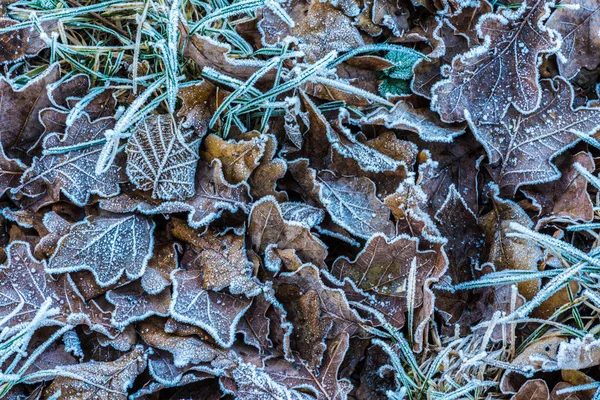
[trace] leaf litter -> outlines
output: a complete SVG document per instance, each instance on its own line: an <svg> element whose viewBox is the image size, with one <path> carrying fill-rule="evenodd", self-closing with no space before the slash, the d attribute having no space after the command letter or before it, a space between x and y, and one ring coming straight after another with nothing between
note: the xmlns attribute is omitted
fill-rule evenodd
<svg viewBox="0 0 600 400"><path fill-rule="evenodd" d="M600 287L598 282L600 213L600 119L599 94L600 4L595 0L545 1L365 0L190 0L102 1L9 0L0 3L0 395L9 399L288 399L306 400L445 399L588 400L600 398Z"/></svg>

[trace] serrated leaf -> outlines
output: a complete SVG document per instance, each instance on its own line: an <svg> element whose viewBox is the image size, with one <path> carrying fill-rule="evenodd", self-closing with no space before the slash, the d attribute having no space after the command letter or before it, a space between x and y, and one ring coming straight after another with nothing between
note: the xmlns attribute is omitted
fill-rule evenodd
<svg viewBox="0 0 600 400"><path fill-rule="evenodd" d="M128 389L132 386L135 379L146 368L147 358L142 347L138 346L132 351L119 359L112 362L88 362L71 366L59 366L50 371L57 377L44 391L44 397L49 398L58 398L53 396L60 396L60 398L127 400L128 396Z"/></svg>
<svg viewBox="0 0 600 400"><path fill-rule="evenodd" d="M143 290L138 281L131 284L106 292L106 300L110 303L115 306L112 316L111 321L115 326L121 329L130 324L137 321L142 321L153 315L164 316L168 316L171 294L169 290L164 290L158 294L150 294Z"/></svg>
<svg viewBox="0 0 600 400"><path fill-rule="evenodd" d="M438 111L445 122L463 121L467 118L482 123L493 123L499 120L511 104L523 113L532 113L541 103L541 89L538 82L538 56L555 52L560 48L560 34L542 24L550 15L550 7L555 3L542 0L531 0L522 3L518 9L501 8L498 12L487 14L481 17L477 26L479 38L484 39L484 43L453 59L452 66L448 73L448 78L439 82L433 87L432 108Z"/></svg>
<svg viewBox="0 0 600 400"><path fill-rule="evenodd" d="M72 226L68 235L64 236L59 242L57 251L50 260L46 270L52 274L85 270L92 272L98 285L105 287L117 282L124 274L130 279L140 278L144 273L153 251L153 234L155 223L138 214L120 217L90 217Z"/></svg>
<svg viewBox="0 0 600 400"><path fill-rule="evenodd" d="M390 110L381 108L366 116L361 122L366 125L382 125L390 129L408 130L417 133L422 140L429 142L434 141L445 142L449 142L453 141L454 137L464 133L464 128L460 126L456 127L450 127L442 123L437 116L427 108L415 109L412 104L405 101L400 101Z"/></svg>
<svg viewBox="0 0 600 400"><path fill-rule="evenodd" d="M367 239L377 233L382 233L391 238L394 234L394 227L390 219L390 210L375 196L375 185L371 180L365 177L358 178L344 177L338 178L328 172L324 172L321 176L317 176L315 182L319 190L319 198L334 221L355 236Z"/></svg>
<svg viewBox="0 0 600 400"><path fill-rule="evenodd" d="M594 55L600 53L600 37L597 33L600 22L600 4L594 0L570 0L560 3L562 7L556 10L550 17L547 23L548 27L555 30L561 34L563 39L560 52L563 57L556 57L561 75L567 79L571 79L583 68L594 71L600 63Z"/></svg>
<svg viewBox="0 0 600 400"><path fill-rule="evenodd" d="M228 184L223 175L220 162L216 160L211 165L201 160L196 173L195 195L183 201L173 201L161 202L145 197L137 192L123 194L100 202L100 206L105 210L118 213L126 213L138 211L145 215L168 214L183 212L188 212L188 224L194 228L200 228L219 218L225 210L233 213L239 209L247 212L247 206L251 199L248 185L244 182L234 185Z"/></svg>
<svg viewBox="0 0 600 400"><path fill-rule="evenodd" d="M91 195L96 194L102 197L111 197L120 193L119 183L123 181L122 173L117 165L113 164L107 171L99 175L95 175L94 168L102 150L102 145L87 145L91 142L104 137L104 131L114 126L114 119L109 117L96 120L91 122L88 115L84 113L68 127L65 134L53 133L44 139L44 149L81 146L82 148L57 154L46 154L39 158L35 158L32 165L24 174L21 180L20 190L28 196L38 196L41 190L39 186L39 182L44 182L56 189L58 188L76 205L83 206L87 204Z"/></svg>
<svg viewBox="0 0 600 400"><path fill-rule="evenodd" d="M178 321L184 322L201 328L211 335L218 344L224 347L230 347L233 343L238 322L250 306L252 300L243 295L234 295L229 293L203 289L202 284L203 268L195 263L186 265L182 263L183 269L172 272L173 295L170 307L171 316ZM194 257L190 256L188 260L193 261Z"/></svg>
<svg viewBox="0 0 600 400"><path fill-rule="evenodd" d="M265 267L270 270L275 271L280 269L282 254L292 250L293 255L301 260L297 263L308 262L323 266L327 253L325 245L311 233L308 227L303 223L288 221L284 220L279 205L273 197L268 196L255 203L250 213L248 225L248 235L253 249L256 253L265 257Z"/></svg>
<svg viewBox="0 0 600 400"><path fill-rule="evenodd" d="M512 106L495 124L477 124L473 121L469 121L476 137L485 147L491 164L496 166L491 172L501 189L513 195L521 185L548 182L559 178L560 174L552 161L554 157L579 140L577 133L585 135L594 135L600 128L600 109L584 107L573 109L573 91L571 85L559 76L554 81L544 80L541 84L542 91L541 95L542 105L534 114L524 115Z"/></svg>
<svg viewBox="0 0 600 400"><path fill-rule="evenodd" d="M11 158L17 158L24 162L28 162L32 157L28 153L38 140L44 129L37 116L41 110L52 105L48 85L57 81L60 76L60 69L58 64L53 64L43 73L21 88L16 88L4 78L0 79L0 113L3 117L3 122L0 126L0 142L6 155Z"/></svg>
<svg viewBox="0 0 600 400"><path fill-rule="evenodd" d="M163 115L153 115L144 119L137 125L128 141L126 149L127 157L127 174L131 182L141 191L152 191L152 197L164 200L183 200L194 195L194 180L198 158L199 140L195 140L188 134L181 132L171 117Z"/></svg>
<svg viewBox="0 0 600 400"><path fill-rule="evenodd" d="M237 184L241 182L245 182L253 171L258 167L260 159L263 157L267 140L267 136L250 137L250 139L237 141L233 140L226 141L211 133L204 141L205 151L201 153L203 158L210 162L216 159L220 160L222 164L223 174L228 182L232 184Z"/></svg>

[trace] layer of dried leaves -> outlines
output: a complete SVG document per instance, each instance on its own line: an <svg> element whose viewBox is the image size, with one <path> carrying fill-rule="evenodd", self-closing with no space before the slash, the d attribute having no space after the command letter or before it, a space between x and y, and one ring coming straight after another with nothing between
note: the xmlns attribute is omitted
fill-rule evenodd
<svg viewBox="0 0 600 400"><path fill-rule="evenodd" d="M583 400L600 398L600 268L597 160L600 132L600 0L529 0L525 2L474 0L181 0L109 1L0 0L0 375L0 397L11 399L182 399L303 400L448 399Z"/></svg>

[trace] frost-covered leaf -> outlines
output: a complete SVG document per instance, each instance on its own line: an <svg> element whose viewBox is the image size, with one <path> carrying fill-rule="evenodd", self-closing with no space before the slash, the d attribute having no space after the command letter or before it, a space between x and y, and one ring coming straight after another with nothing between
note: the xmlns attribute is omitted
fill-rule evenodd
<svg viewBox="0 0 600 400"><path fill-rule="evenodd" d="M246 400L285 399L286 400L311 400L314 398L310 395L294 389L290 389L283 385L275 381L266 373L261 369L251 364L242 362L233 369L231 376L236 388L235 395Z"/></svg>
<svg viewBox="0 0 600 400"><path fill-rule="evenodd" d="M115 306L112 316L111 322L118 328L122 328L136 321L141 321L153 315L167 316L169 312L169 307L171 296L170 290L164 290L158 294L150 294L143 290L138 282L137 282L109 291L106 294L106 300Z"/></svg>
<svg viewBox="0 0 600 400"><path fill-rule="evenodd" d="M550 17L547 23L548 27L554 29L562 35L562 43L560 52L563 57L556 57L561 75L567 79L572 79L583 68L594 70L600 65L600 61L595 56L600 50L600 38L598 31L600 24L600 4L594 0L571 0L560 3L562 7L554 12Z"/></svg>
<svg viewBox="0 0 600 400"><path fill-rule="evenodd" d="M221 73L239 78L244 80L249 78L259 67L246 63L236 63L235 60L228 56L231 49L229 44L216 41L207 36L203 36L198 34L188 35L189 28L183 24L180 24L180 30L185 41L184 56L192 59L197 64L199 68L209 67Z"/></svg>
<svg viewBox="0 0 600 400"><path fill-rule="evenodd" d="M587 335L582 338L576 338L572 339L568 342L563 342L559 344L557 359L558 365L560 369L573 370L577 370L586 369L600 364L600 342L591 335Z"/></svg>
<svg viewBox="0 0 600 400"><path fill-rule="evenodd" d="M53 306L59 308L58 320L64 323L69 323L74 325L83 324L87 325L92 329L108 335L115 335L114 329L110 327L109 313L105 312L93 301L88 305L74 285L70 277L66 275L54 280L45 271L46 262L35 259L31 253L29 244L21 241L13 241L6 249L8 260L8 264L0 269L0 283L2 290L0 297L0 314L3 319L16 309L20 309L8 322L8 326L29 322L34 318L41 305L49 298L53 301Z"/></svg>
<svg viewBox="0 0 600 400"><path fill-rule="evenodd" d="M289 14L297 16L296 25L292 28L287 27L274 13L268 10L264 12L264 17L259 26L265 43L274 44L281 42L289 35L297 38L300 43L299 47L305 54L307 62L315 62L323 57L332 50L341 51L361 46L364 42L358 30L352 23L350 18L336 8L329 2L315 0L307 4L303 1L292 1L283 7Z"/></svg>
<svg viewBox="0 0 600 400"><path fill-rule="evenodd" d="M348 354L350 343L349 337L347 333L340 333L340 334L326 341L326 350L320 366L315 369L310 369L306 363L296 357L291 361L278 358L266 360L264 369L272 379L288 387L292 387L304 388L304 391L311 394L318 400L342 400L347 399L348 393L352 390L352 385L349 380L340 378L343 361Z"/></svg>
<svg viewBox="0 0 600 400"><path fill-rule="evenodd" d="M366 125L382 125L390 129L408 130L417 133L422 140L429 142L433 141L446 142L451 142L454 137L464 133L464 129L459 126L457 127L447 126L440 121L436 114L431 111L427 108L415 109L412 104L404 101L400 101L390 110L381 108L363 118L362 123Z"/></svg>
<svg viewBox="0 0 600 400"><path fill-rule="evenodd" d="M32 57L36 55L42 50L48 46L45 40L41 37L41 33L33 27L28 28L18 29L0 34L0 64L9 63L19 61L26 57ZM40 24L45 33L47 34L56 29L56 21L46 21ZM4 18L0 18L0 28L7 28L18 23L16 21Z"/></svg>
<svg viewBox="0 0 600 400"><path fill-rule="evenodd" d="M412 92L427 98L431 98L431 91L433 86L444 78L443 70L451 65L453 58L482 43L477 34L476 27L481 16L490 13L493 9L491 4L486 1L479 1L457 4L451 8L452 12L445 13L444 18L432 18L427 20L427 25L423 33L427 43L432 49L427 55L428 59L420 59L413 69L414 77L411 83Z"/></svg>
<svg viewBox="0 0 600 400"><path fill-rule="evenodd" d="M183 269L172 272L173 295L170 307L171 316L178 321L184 322L202 328L220 345L224 347L230 347L233 343L238 322L250 306L252 300L244 295L234 295L224 291L205 290L202 286L202 277L204 273L204 267L193 262L195 258L193 254L185 258L192 264L182 263Z"/></svg>
<svg viewBox="0 0 600 400"><path fill-rule="evenodd" d="M4 150L0 146L0 196L4 195L7 190L14 188L18 186L22 175L26 168L26 166L17 159L10 159L4 154Z"/></svg>
<svg viewBox="0 0 600 400"><path fill-rule="evenodd" d="M292 350L297 351L310 368L314 369L321 365L323 355L326 348L325 339L335 337L344 332L351 336L367 337L368 333L363 329L369 324L360 318L356 312L351 309L343 292L339 289L332 289L324 286L319 272L313 265L305 264L295 272L281 274L274 282L276 299L282 304L293 327L290 338Z"/></svg>
<svg viewBox="0 0 600 400"><path fill-rule="evenodd" d="M241 141L230 140L226 141L213 134L207 137L204 142L205 150L202 154L203 158L210 162L216 159L220 160L222 164L223 174L228 182L235 184L246 181L252 172L258 167L260 159L263 157L267 140L265 136L252 137L248 140L239 140Z"/></svg>
<svg viewBox="0 0 600 400"><path fill-rule="evenodd" d="M251 198L248 185L244 182L234 185L228 184L223 175L221 164L217 159L210 165L201 159L196 174L195 195L183 201L174 201L160 202L139 194L139 192L127 193L105 200L101 200L101 208L115 213L127 213L137 211L147 215L168 214L183 212L188 212L188 223L191 227L198 228L207 225L212 221L219 218L225 210L234 212L240 209L246 211Z"/></svg>
<svg viewBox="0 0 600 400"><path fill-rule="evenodd" d="M176 238L186 241L190 245L181 262L186 268L193 268L202 272L197 282L203 290L220 291L227 288L231 294L245 294L249 296L256 295L260 290L259 285L252 275L253 271L253 264L248 260L243 237L233 234L222 234L216 230L210 229L200 235L181 220L174 219L171 232Z"/></svg>
<svg viewBox="0 0 600 400"><path fill-rule="evenodd" d="M149 261L147 269L141 279L141 286L148 294L158 294L171 284L170 277L171 272L178 267L177 253L176 249L179 247L176 244L168 243L167 244L155 245L153 257Z"/></svg>
<svg viewBox="0 0 600 400"><path fill-rule="evenodd" d="M377 173L395 172L400 175L405 175L410 157L405 155L411 151L404 151L398 152L384 146L382 151L375 146L361 143L345 125L349 117L348 112L340 111L337 116L337 121L332 125L310 99L305 94L302 99L308 113L311 128L305 138L305 146L303 150L305 157L312 160L319 156L325 158L329 145L338 154L345 159L352 160L357 164L360 169L366 172ZM318 160L316 166L320 167L322 160Z"/></svg>
<svg viewBox="0 0 600 400"><path fill-rule="evenodd" d="M302 223L311 228L321 223L325 217L325 210L311 206L307 204L298 202L286 202L280 204L282 215L282 217L286 220L294 222Z"/></svg>
<svg viewBox="0 0 600 400"><path fill-rule="evenodd" d="M289 350L289 334L292 328L286 319L287 315L280 303L275 298L273 290L270 286L260 294L254 298L251 306L239 323L237 333L243 334L245 343L256 348L260 355L266 356L279 352L288 356ZM284 336L278 338L275 332L282 333Z"/></svg>
<svg viewBox="0 0 600 400"><path fill-rule="evenodd" d="M276 190L277 181L283 178L287 170L287 164L285 160L281 158L274 158L277 150L277 141L273 135L267 135L267 140L263 157L261 158L259 166L254 170L248 182L251 188L251 196L256 200L269 195L276 197L278 201L282 202L287 200L287 196L285 192L280 192Z"/></svg>
<svg viewBox="0 0 600 400"><path fill-rule="evenodd" d="M253 249L257 254L264 255L266 268L273 271L279 270L282 260L286 258L285 253L292 251L292 257L299 257L299 265L303 262L310 262L319 266L323 265L327 254L326 246L310 232L309 227L302 222L286 221L283 217L280 207L273 197L268 196L255 203L250 213L248 225L248 236Z"/></svg>
<svg viewBox="0 0 600 400"><path fill-rule="evenodd" d="M365 177L358 178L352 177L337 177L329 172L324 172L321 176L317 176L315 181L319 189L319 198L334 221L354 235L366 239L377 233L382 233L391 238L394 234L394 226L389 219L390 211L375 195L375 185L371 180Z"/></svg>
<svg viewBox="0 0 600 400"><path fill-rule="evenodd" d="M124 273L130 279L140 278L144 273L153 251L153 233L155 224L145 217L137 215L118 217L90 217L72 226L69 234L63 237L59 242L57 251L50 260L47 271L53 274L83 270L87 270L92 272L99 286L108 286L118 281Z"/></svg>
<svg viewBox="0 0 600 400"><path fill-rule="evenodd" d="M115 361L109 362L96 362L92 361L72 366L59 366L48 372L49 376L56 376L52 383L44 390L44 398L52 398L94 399L117 400L128 400L128 390L133 384L136 377L145 370L147 362L147 356L142 347L138 346L134 350Z"/></svg>
<svg viewBox="0 0 600 400"><path fill-rule="evenodd" d="M127 174L131 182L141 191L152 191L152 197L164 200L183 200L194 195L194 180L198 158L199 140L194 140L191 136L191 132L182 132L171 117L166 115L153 115L144 119L137 125L128 141L126 149L127 157Z"/></svg>
<svg viewBox="0 0 600 400"><path fill-rule="evenodd" d="M60 75L60 69L58 64L53 64L43 73L23 87L17 88L4 78L0 78L0 113L3 117L0 127L0 143L6 155L11 158L17 158L24 162L30 161L29 151L39 139L44 129L37 116L41 110L52 105L49 95L49 85L57 81Z"/></svg>
<svg viewBox="0 0 600 400"><path fill-rule="evenodd" d="M540 219L537 224L542 223L546 224L554 219L558 220L565 219L587 222L593 220L593 204L587 190L588 182L575 166L575 162L591 173L595 168L594 160L588 152L581 152L572 156L568 156L558 166L561 176L558 180L522 189L526 196L533 200L534 204L539 210Z"/></svg>
<svg viewBox="0 0 600 400"><path fill-rule="evenodd" d="M480 218L479 223L485 234L486 243L489 247L489 262L493 263L497 271L508 269L537 271L539 262L543 254L539 247L532 242L522 238L510 237L506 235L511 231L510 224L515 222L526 227L531 228L533 224L530 218L521 207L512 201L503 199L498 196L497 189L492 189L491 199L494 205L494 209ZM526 299L530 299L540 290L540 283L539 279L518 283L519 291Z"/></svg>
<svg viewBox="0 0 600 400"><path fill-rule="evenodd" d="M479 166L485 157L483 147L468 133L458 137L449 145L438 143L427 144L427 150L420 153L419 177L420 187L426 195L426 208L433 216L440 209L445 201L451 186L454 185L472 211L477 212L479 205Z"/></svg>
<svg viewBox="0 0 600 400"><path fill-rule="evenodd" d="M594 135L600 128L600 109L583 107L572 109L573 93L571 85L560 77L553 81L545 80L541 83L541 106L534 114L524 115L513 107L509 108L496 123L474 125L475 121L469 121L476 137L485 147L491 164L496 165L492 173L500 188L512 194L522 185L547 182L559 178L560 173L552 162L554 157L579 140L577 133L585 135Z"/></svg>
<svg viewBox="0 0 600 400"><path fill-rule="evenodd" d="M517 9L502 8L496 13L491 13L481 17L477 26L478 34L485 41L482 45L474 48L454 58L447 79L439 82L433 88L432 107L439 112L443 120L448 122L461 121L468 119L482 123L497 123L511 104L521 112L530 113L537 109L541 102L541 89L538 82L538 56L555 52L560 48L560 34L542 24L550 15L550 7L555 3L542 0L523 2Z"/></svg>
<svg viewBox="0 0 600 400"><path fill-rule="evenodd" d="M152 318L139 324L137 329L142 338L148 345L161 350L167 351L172 354L175 367L184 367L190 364L198 364L212 361L222 353L213 345L194 336L179 336L167 333L163 329L163 325L160 319L156 318Z"/></svg>
<svg viewBox="0 0 600 400"><path fill-rule="evenodd" d="M182 100L182 105L177 114L179 118L183 118L182 126L186 128L193 128L197 137L202 138L206 134L211 116L211 112L215 112L211 108L208 99L212 97L215 91L215 86L205 80L200 83L190 86L179 88L178 95Z"/></svg>
<svg viewBox="0 0 600 400"><path fill-rule="evenodd" d="M49 186L60 189L75 205L83 206L87 204L91 195L96 194L102 197L111 197L120 193L119 183L124 181L121 169L115 163L104 173L97 176L94 169L103 146L92 142L104 138L104 131L114 126L114 119L109 117L96 120L91 122L88 115L84 113L70 126L64 134L54 133L46 137L43 144L45 149L64 148L74 148L73 150L57 153L50 153L34 159L32 166L22 176L20 190L30 197L39 196L40 188L40 182L45 182Z"/></svg>
<svg viewBox="0 0 600 400"><path fill-rule="evenodd" d="M412 305L415 309L421 305L426 291L426 282L439 276L443 269L438 268L440 264L439 255L434 251L422 251L418 249L419 243L418 239L405 236L399 236L390 241L380 234L375 234L365 245L363 249L354 260L343 257L338 258L334 263L331 269L331 274L341 281L347 280L359 290L364 293L374 298L366 303L383 312L398 327L403 326L405 319L405 313L408 307L407 297L410 286L414 286ZM411 268L414 269L415 281L410 282Z"/></svg>

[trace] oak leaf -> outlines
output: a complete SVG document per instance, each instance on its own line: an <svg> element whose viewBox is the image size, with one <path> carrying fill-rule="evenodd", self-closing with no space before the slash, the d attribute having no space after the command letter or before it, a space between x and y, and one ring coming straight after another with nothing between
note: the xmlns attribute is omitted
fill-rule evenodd
<svg viewBox="0 0 600 400"><path fill-rule="evenodd" d="M558 9L550 16L546 25L560 33L562 37L562 43L560 51L562 57L556 57L561 75L567 79L572 79L583 68L590 70L596 69L600 63L594 55L600 51L600 36L596 33L600 22L600 6L595 0L572 0L560 3L566 7Z"/></svg>
<svg viewBox="0 0 600 400"><path fill-rule="evenodd" d="M469 120L475 136L485 147L490 163L495 166L491 172L501 189L513 195L521 185L542 183L554 180L560 177L560 173L552 162L553 158L578 141L580 135L594 135L600 128L600 109L585 107L572 109L573 93L571 84L558 76L554 81L545 80L541 82L541 105L533 114L525 115L512 106L506 110L495 123L475 124L473 120Z"/></svg>
<svg viewBox="0 0 600 400"><path fill-rule="evenodd" d="M433 87L432 108L439 112L444 122L455 122L467 119L481 123L497 123L511 104L522 113L531 113L544 103L541 99L541 89L538 82L538 57L542 54L552 54L560 49L560 34L542 24L550 14L550 7L555 3L542 0L523 2L518 9L501 8L498 12L487 14L481 17L477 26L478 34L484 43L454 58L447 79L440 81Z"/></svg>

